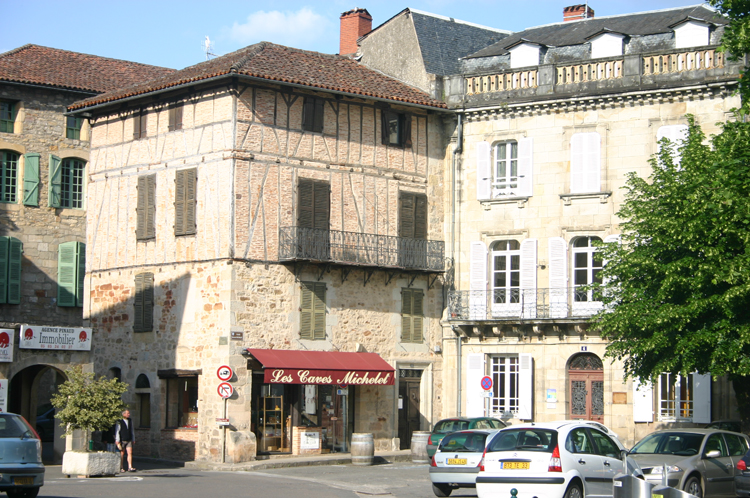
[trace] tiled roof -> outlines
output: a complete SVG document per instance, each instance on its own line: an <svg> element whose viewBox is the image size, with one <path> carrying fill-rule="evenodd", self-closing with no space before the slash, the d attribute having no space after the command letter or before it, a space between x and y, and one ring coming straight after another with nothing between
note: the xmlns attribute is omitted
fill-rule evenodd
<svg viewBox="0 0 750 498"><path fill-rule="evenodd" d="M73 110L144 94L224 75L246 76L274 82L287 83L313 88L439 108L447 108L444 103L431 98L425 93L390 77L361 65L350 58L301 50L265 42L261 42L220 57L215 58L156 79L77 102L68 108Z"/></svg>
<svg viewBox="0 0 750 498"><path fill-rule="evenodd" d="M27 44L13 50L0 54L0 81L7 81L88 91L95 93L107 92L145 80L162 76L175 71L171 69L57 49L31 44Z"/></svg>
<svg viewBox="0 0 750 498"><path fill-rule="evenodd" d="M673 25L689 17L722 26L728 23L728 20L706 5L702 4L685 7L638 13L594 18L564 22L534 27L515 33L505 39L471 55L467 58L489 57L506 54L508 48L522 40L551 47L559 47L583 44L593 35L605 29L630 36L645 36L671 32Z"/></svg>

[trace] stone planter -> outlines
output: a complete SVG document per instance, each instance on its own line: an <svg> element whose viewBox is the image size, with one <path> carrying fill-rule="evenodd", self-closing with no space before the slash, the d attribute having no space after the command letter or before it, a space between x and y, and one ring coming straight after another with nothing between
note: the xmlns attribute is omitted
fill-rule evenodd
<svg viewBox="0 0 750 498"><path fill-rule="evenodd" d="M88 477L95 476L113 476L119 473L121 461L119 453L103 452L66 451L63 455L62 468L62 473L70 477L71 475Z"/></svg>

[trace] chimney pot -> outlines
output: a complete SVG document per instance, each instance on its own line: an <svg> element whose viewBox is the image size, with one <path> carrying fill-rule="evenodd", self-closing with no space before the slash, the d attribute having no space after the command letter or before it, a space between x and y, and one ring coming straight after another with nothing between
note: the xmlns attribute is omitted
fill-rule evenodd
<svg viewBox="0 0 750 498"><path fill-rule="evenodd" d="M594 10L584 4L577 5L569 6L563 9L563 21L569 21L580 20L588 18L594 18Z"/></svg>
<svg viewBox="0 0 750 498"><path fill-rule="evenodd" d="M359 38L372 31L372 17L366 9L362 8L356 8L340 14L340 46L339 55L352 55L356 53L358 49L357 42Z"/></svg>

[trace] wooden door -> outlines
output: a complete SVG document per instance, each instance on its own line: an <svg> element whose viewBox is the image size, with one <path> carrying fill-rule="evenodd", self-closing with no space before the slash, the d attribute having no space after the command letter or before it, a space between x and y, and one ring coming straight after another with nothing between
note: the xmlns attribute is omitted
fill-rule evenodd
<svg viewBox="0 0 750 498"><path fill-rule="evenodd" d="M573 357L569 363L568 372L569 383L568 387L569 419L582 419L603 422L604 412L604 386L603 365L601 361L596 355L589 353L583 353Z"/></svg>
<svg viewBox="0 0 750 498"><path fill-rule="evenodd" d="M421 381L420 377L414 376L407 377L404 373L418 372L421 377L421 371L407 370L400 370L399 387L399 419L398 432L400 440L400 449L407 449L411 447L411 439L413 432L420 430L420 385Z"/></svg>

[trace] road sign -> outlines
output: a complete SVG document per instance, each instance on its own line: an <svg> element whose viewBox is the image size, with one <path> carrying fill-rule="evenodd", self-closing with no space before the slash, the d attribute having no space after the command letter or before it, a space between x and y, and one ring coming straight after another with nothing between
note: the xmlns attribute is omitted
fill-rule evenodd
<svg viewBox="0 0 750 498"><path fill-rule="evenodd" d="M217 373L218 378L223 381L228 381L233 377L233 373L232 368L226 365L223 365L218 368Z"/></svg>
<svg viewBox="0 0 750 498"><path fill-rule="evenodd" d="M485 391L482 393L482 397L487 398L492 398L492 394L494 394L490 391Z"/></svg>
<svg viewBox="0 0 750 498"><path fill-rule="evenodd" d="M232 385L226 382L221 382L223 383L220 383L217 389L219 396L223 398L228 398L232 396L234 390L233 389Z"/></svg>
<svg viewBox="0 0 750 498"><path fill-rule="evenodd" d="M492 383L492 378L488 376L484 376L481 380L481 386L484 390L488 391L493 388L492 387L493 381Z"/></svg>
<svg viewBox="0 0 750 498"><path fill-rule="evenodd" d="M229 426L230 424L229 419L227 418L216 418L216 425L219 426Z"/></svg>

